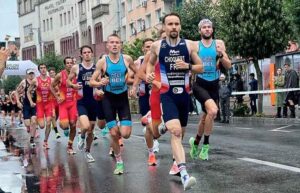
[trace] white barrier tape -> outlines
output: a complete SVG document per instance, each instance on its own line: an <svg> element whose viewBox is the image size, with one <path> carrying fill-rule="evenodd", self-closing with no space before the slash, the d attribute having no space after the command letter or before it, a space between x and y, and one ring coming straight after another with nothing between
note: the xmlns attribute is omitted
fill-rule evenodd
<svg viewBox="0 0 300 193"><path fill-rule="evenodd" d="M241 95L256 94L267 94L272 93L285 92L296 91L300 91L300 88L290 88L288 89L282 89L268 90L252 91L235 92L232 92L232 95Z"/></svg>

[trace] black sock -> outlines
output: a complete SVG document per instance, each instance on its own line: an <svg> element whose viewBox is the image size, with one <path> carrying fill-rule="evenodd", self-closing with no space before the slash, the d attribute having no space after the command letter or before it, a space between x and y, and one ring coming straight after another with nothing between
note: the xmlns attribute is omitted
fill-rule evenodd
<svg viewBox="0 0 300 193"><path fill-rule="evenodd" d="M30 143L33 143L34 141L34 137L30 137Z"/></svg>
<svg viewBox="0 0 300 193"><path fill-rule="evenodd" d="M174 163L175 159L175 158L172 159Z"/></svg>
<svg viewBox="0 0 300 193"><path fill-rule="evenodd" d="M90 153L90 150L88 149L86 149L85 152Z"/></svg>
<svg viewBox="0 0 300 193"><path fill-rule="evenodd" d="M204 143L202 144L206 145L209 144L209 134L208 136L204 135Z"/></svg>
<svg viewBox="0 0 300 193"><path fill-rule="evenodd" d="M201 140L201 136L200 136L197 134L194 142L195 143L193 144L198 146Z"/></svg>
<svg viewBox="0 0 300 193"><path fill-rule="evenodd" d="M58 133L57 127L52 128L54 129L55 133Z"/></svg>

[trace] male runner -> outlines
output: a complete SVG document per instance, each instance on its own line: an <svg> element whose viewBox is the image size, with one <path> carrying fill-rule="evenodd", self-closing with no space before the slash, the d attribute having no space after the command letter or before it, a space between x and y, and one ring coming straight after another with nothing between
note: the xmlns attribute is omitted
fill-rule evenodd
<svg viewBox="0 0 300 193"><path fill-rule="evenodd" d="M112 145L117 163L114 172L115 175L123 174L124 170L124 164L121 155L119 141L120 137L127 139L130 137L132 128L131 116L130 112L127 87L126 80L127 73L129 67L136 74L136 68L133 61L131 57L127 55L121 54L121 40L119 36L115 34L111 34L113 35L108 36L107 43L107 47L109 54L105 57L98 61L96 69L92 77L90 82L92 86L96 87L105 86L104 88L105 94L102 102L107 125L110 130L111 138L111 145ZM105 75L107 76L98 80L99 75ZM118 115L120 125L117 124L116 115Z"/></svg>
<svg viewBox="0 0 300 193"><path fill-rule="evenodd" d="M149 154L148 159L148 164L149 166L156 165L156 158L154 152L154 145L152 129L152 123L151 123L149 114L151 113L150 108L149 101L152 84L148 84L146 81L142 80L137 76L136 76L132 87L132 91L135 91L137 85L139 84L139 92L138 90L139 97L139 101L140 113L142 117L141 120L142 125L146 127L146 131L145 131L144 135L148 149ZM137 69L142 69L142 66L145 66L144 59L145 56L148 51L150 51L151 44L155 41L154 40L149 38L147 38L143 40L142 52L143 50L144 55L139 57L135 62ZM131 93L131 95L135 95L135 93Z"/></svg>
<svg viewBox="0 0 300 193"><path fill-rule="evenodd" d="M161 40L154 42L151 46L151 51L149 63L147 67L147 81L151 82L155 79L154 69L158 57L161 73L161 84L160 95L162 106L163 118L167 127L171 134L171 143L173 154L180 170L181 180L185 190L196 184L196 179L188 174L186 168L185 153L182 144L182 131L184 127L186 127L188 118L189 76L189 71L197 73L202 72L202 63L197 53L197 48L193 41L181 39L179 35L181 28L181 20L179 15L175 13L171 13L164 16L163 21L163 27L166 33L166 39ZM189 62L193 61L194 65Z"/></svg>
<svg viewBox="0 0 300 193"><path fill-rule="evenodd" d="M226 69L231 68L231 62L227 56L225 46L223 40L213 40L213 25L211 21L207 19L202 19L198 25L201 39L198 43L198 53L203 62L204 66L204 73L197 75L196 80L193 87L193 93L196 99L201 103L203 114L199 122L198 131L196 138L190 138L189 143L191 147L190 155L194 160L199 154L200 159L204 160L208 160L209 141L209 137L212 131L214 119L215 119L217 114L218 108L215 101L218 101L219 96L218 92L219 88L220 64ZM198 146L203 135L204 133L204 140L202 148L200 154L199 153Z"/></svg>
<svg viewBox="0 0 300 193"><path fill-rule="evenodd" d="M31 84L28 89L27 92L27 96L29 100L31 108L32 107L36 107L36 111L37 119L38 124L41 129L44 129L45 125L46 121L45 137L43 146L45 149L49 149L48 143L48 139L50 134L51 128L51 122L53 114L53 104L51 100L52 95L51 92L50 87L52 79L47 75L47 68L45 64L42 63L38 65L38 69L40 73L40 76L32 80ZM36 93L37 97L35 102L31 94L31 93L36 86Z"/></svg>
<svg viewBox="0 0 300 193"><path fill-rule="evenodd" d="M59 106L59 121L60 127L64 130L69 130L70 127L70 130L69 140L68 142L67 151L69 154L73 154L77 153L73 150L73 143L76 133L77 110L76 91L72 88L67 87L67 80L71 69L74 63L73 64L73 59L70 57L65 57L64 59L65 69L56 75L51 85L51 90ZM74 78L72 82L74 84L76 84L76 79ZM57 86L59 88L59 92L55 91Z"/></svg>
<svg viewBox="0 0 300 193"><path fill-rule="evenodd" d="M97 111L97 101L93 97L93 89L90 85L89 81L96 67L92 60L93 52L92 47L85 45L81 47L80 51L82 58L82 63L77 65L73 65L69 74L67 82L68 86L78 91L77 93L78 97L77 103L77 107L81 132L81 136L77 145L79 150L83 150L85 143L85 137L86 139L86 145L85 152L86 158L88 163L95 162L95 160L90 152L91 145L93 141L94 136L93 135L93 131L96 119ZM77 82L76 84L72 82L74 78L77 78Z"/></svg>
<svg viewBox="0 0 300 193"><path fill-rule="evenodd" d="M34 137L36 136L37 125L36 108L37 107L31 107L30 102L27 95L27 92L35 77L35 73L33 69L27 69L26 72L26 78L20 82L20 83L17 88L16 97L18 107L23 110L23 116L25 125L29 134L29 131L31 136L30 139L30 144L32 148L36 145L34 141ZM31 91L31 97L33 102L36 102L36 92L34 87ZM22 102L21 102L21 97L24 97L23 98ZM24 94L22 96L18 93L20 93Z"/></svg>
<svg viewBox="0 0 300 193"><path fill-rule="evenodd" d="M54 130L56 135L56 139L59 139L61 137L58 131L57 126L57 122L56 122L58 117L59 111L59 107L56 99L53 97L52 101L53 103L53 113L52 122L52 126ZM54 68L49 68L49 76L53 79L55 78L56 74L56 72ZM57 92L57 90L55 87L55 91ZM67 136L68 134L69 133L65 134Z"/></svg>

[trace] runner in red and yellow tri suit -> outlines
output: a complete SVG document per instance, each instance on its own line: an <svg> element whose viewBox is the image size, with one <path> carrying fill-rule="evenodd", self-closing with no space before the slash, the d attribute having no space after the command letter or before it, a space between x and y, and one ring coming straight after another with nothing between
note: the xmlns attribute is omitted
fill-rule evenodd
<svg viewBox="0 0 300 193"><path fill-rule="evenodd" d="M65 69L56 75L51 85L51 90L56 99L55 101L58 103L59 107L59 120L60 126L64 131L65 133L69 133L69 128L70 126L70 131L69 140L68 144L67 151L70 154L74 154L77 152L73 151L73 141L75 137L76 133L77 109L77 99L76 101L77 95L76 97L77 92L76 90L67 86L67 81L70 70L74 63L72 58L67 56L64 60L65 65ZM55 93L55 88L58 86L59 90L59 95L56 91ZM72 83L76 85L76 79L73 79Z"/></svg>
<svg viewBox="0 0 300 193"><path fill-rule="evenodd" d="M48 76L47 75L47 68L45 64L39 64L38 68L41 75L33 80L27 91L27 95L30 102L31 107L37 106L36 107L36 112L38 124L41 129L45 128L45 120L44 120L46 117L46 124L45 137L43 147L47 149L49 149L48 144L48 139L50 134L51 128L51 122L53 114L53 103L51 100L51 93L50 86L52 81L50 77ZM36 86L36 93L37 97L36 102L35 104L32 99L31 92Z"/></svg>

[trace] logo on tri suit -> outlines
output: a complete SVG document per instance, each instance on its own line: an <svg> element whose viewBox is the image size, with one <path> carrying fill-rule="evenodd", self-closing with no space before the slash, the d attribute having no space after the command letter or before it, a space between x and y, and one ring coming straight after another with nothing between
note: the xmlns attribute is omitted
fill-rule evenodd
<svg viewBox="0 0 300 193"><path fill-rule="evenodd" d="M167 44L166 43L162 43L161 48L166 48Z"/></svg>
<svg viewBox="0 0 300 193"><path fill-rule="evenodd" d="M183 88L181 87L174 87L172 90L174 94L179 94L183 93Z"/></svg>

